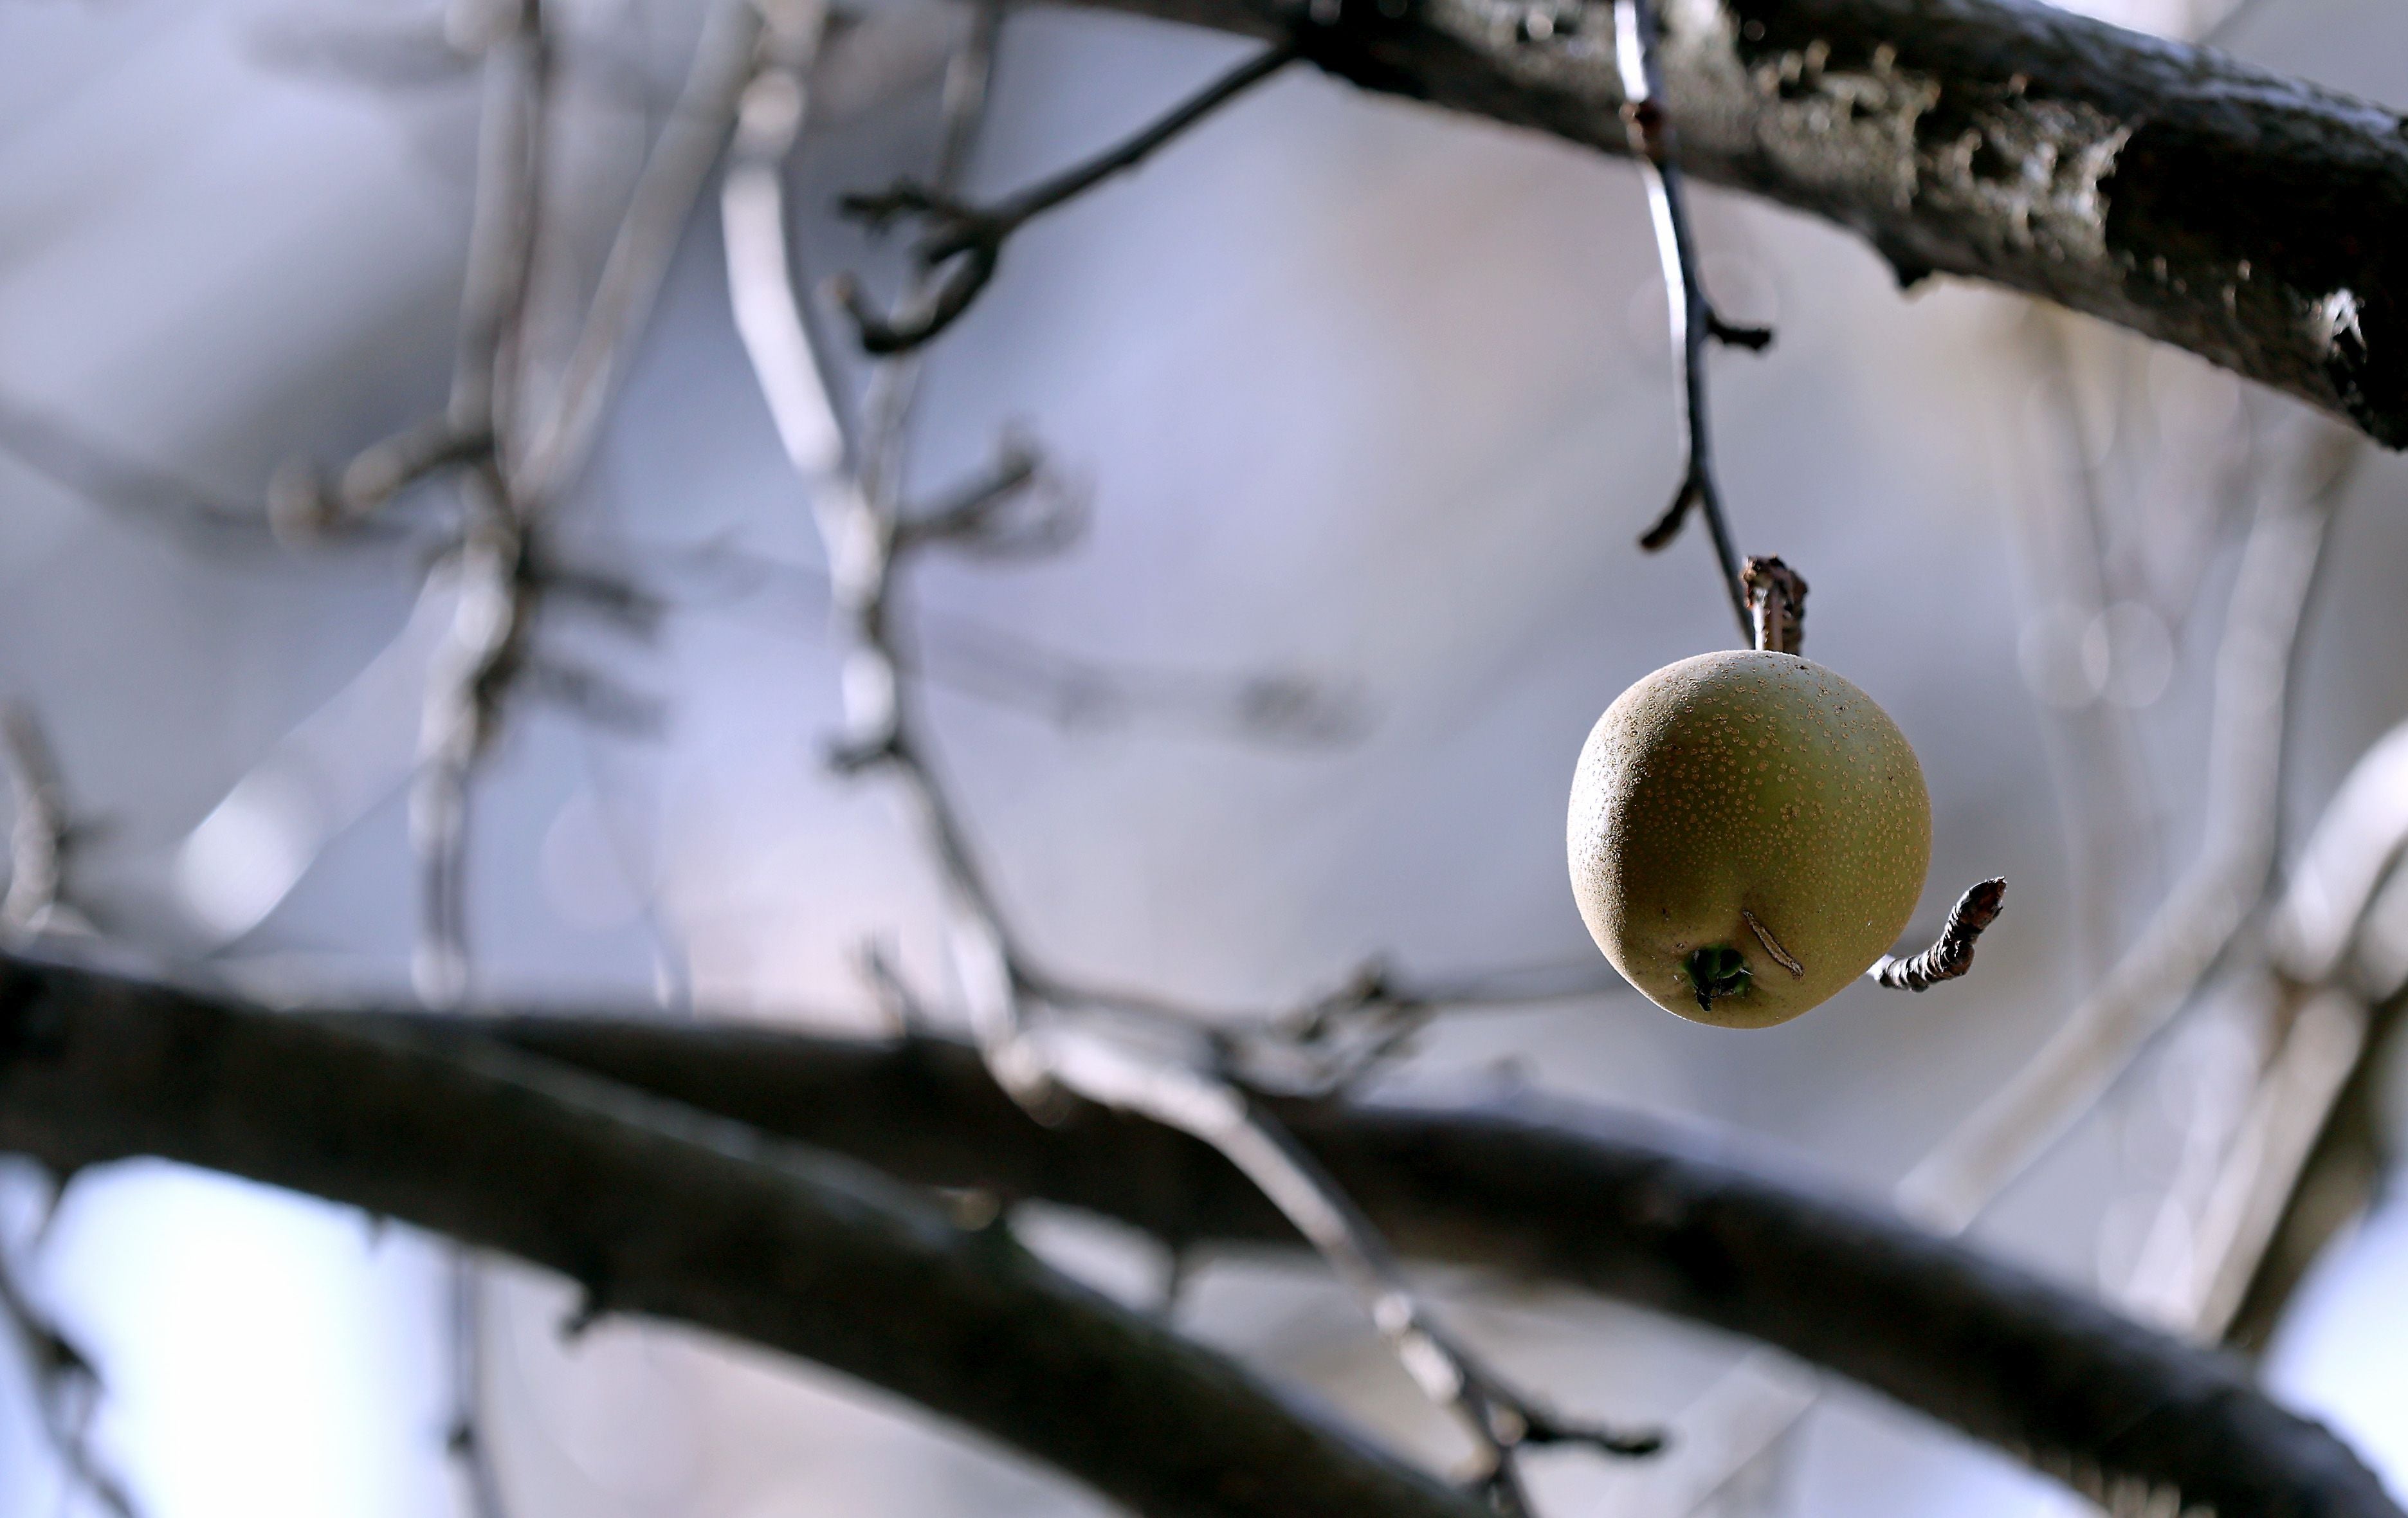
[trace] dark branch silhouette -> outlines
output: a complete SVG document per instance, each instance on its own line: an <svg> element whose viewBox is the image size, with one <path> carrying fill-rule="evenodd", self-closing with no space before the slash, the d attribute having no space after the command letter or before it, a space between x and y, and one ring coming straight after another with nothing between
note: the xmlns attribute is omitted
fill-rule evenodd
<svg viewBox="0 0 2408 1518"><path fill-rule="evenodd" d="M594 1311L669 1318L812 1360L899 1395L1046 1461L1138 1511L1170 1518L1476 1518L1477 1506L1307 1413L1225 1358L1058 1275L996 1226L961 1227L929 1197L853 1161L801 1147L459 1031L458 1019L438 1013L422 1033L351 1031L12 959L0 972L0 1144L67 1167L147 1153L329 1197L551 1268L581 1284Z"/></svg>
<svg viewBox="0 0 2408 1518"><path fill-rule="evenodd" d="M495 1021L428 1013L270 1012L70 967L0 959L0 1143L68 1169L139 1153L174 1158L352 1204L560 1270L605 1310L675 1318L831 1364L1014 1443L1144 1512L1182 1515L1467 1513L1471 1508L1271 1400L1226 1362L1051 1276L995 1229L970 1230L836 1151L922 1182L1047 1199L1119 1217L1173 1242L1293 1242L1283 1214L1208 1145L1150 1120L1074 1102L1052 1125L1032 1121L966 1046L921 1038L872 1046L762 1029L549 1014ZM2147 1491L2181 1509L2401 1518L2372 1476L2324 1429L2276 1408L2233 1366L1998 1261L1592 1109L1531 1102L1464 1109L1321 1102L1270 1104L1297 1138L1406 1250L1614 1296L1769 1342L1882 1391L2092 1490Z"/></svg>

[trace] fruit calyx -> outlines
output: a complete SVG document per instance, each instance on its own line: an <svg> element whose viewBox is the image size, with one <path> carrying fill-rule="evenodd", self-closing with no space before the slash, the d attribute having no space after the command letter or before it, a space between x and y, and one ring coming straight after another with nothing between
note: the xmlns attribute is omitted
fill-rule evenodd
<svg viewBox="0 0 2408 1518"><path fill-rule="evenodd" d="M1744 994L1751 981L1751 973L1742 953L1727 945L1714 945L1695 950L1684 963L1701 1011L1711 1015L1715 1001Z"/></svg>

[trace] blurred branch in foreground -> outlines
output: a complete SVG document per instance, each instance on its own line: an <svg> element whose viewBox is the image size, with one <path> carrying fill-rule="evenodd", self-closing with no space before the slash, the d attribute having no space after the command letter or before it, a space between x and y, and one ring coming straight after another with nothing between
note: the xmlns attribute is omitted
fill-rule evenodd
<svg viewBox="0 0 2408 1518"><path fill-rule="evenodd" d="M270 1012L74 967L0 960L0 1142L64 1168L152 1153L322 1196L519 1255L580 1281L598 1310L676 1318L836 1366L1015 1444L1148 1514L1466 1514L1480 1511L1270 1399L1242 1372L1038 1266L996 1228L961 1229L922 1196L825 1150L860 1156L910 1179L1095 1209L1174 1240L1288 1241L1295 1234L1254 1185L1204 1145L1154 1122L1076 1104L1053 1126L1031 1121L966 1047L929 1039L863 1045L750 1028L548 1015L494 1021L452 1015ZM2157 1494L2178 1509L2401 1518L2373 1479L2331 1435L2268 1402L2235 1367L1964 1247L1702 1154L1628 1121L1555 1103L1457 1109L1310 1101L1275 1107L1298 1139L1406 1249L1610 1294L1759 1339L1852 1377L2095 1490ZM1065 1383L1109 1388L1094 1397L1062 1398ZM1230 1471L1281 1472L1260 1483L1224 1481Z"/></svg>

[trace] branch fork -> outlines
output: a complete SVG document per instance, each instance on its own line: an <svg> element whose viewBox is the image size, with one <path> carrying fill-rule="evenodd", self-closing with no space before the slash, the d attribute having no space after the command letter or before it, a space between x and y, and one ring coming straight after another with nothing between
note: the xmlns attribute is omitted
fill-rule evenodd
<svg viewBox="0 0 2408 1518"><path fill-rule="evenodd" d="M848 193L838 200L841 212L878 233L908 220L923 224L912 254L924 279L894 315L881 313L867 300L856 279L840 275L829 282L826 293L852 317L864 351L879 356L905 353L931 340L962 316L996 273L1004 244L1022 225L1140 163L1218 108L1304 55L1297 43L1289 39L1265 49L1118 146L989 207L977 207L947 191L903 179L882 192Z"/></svg>

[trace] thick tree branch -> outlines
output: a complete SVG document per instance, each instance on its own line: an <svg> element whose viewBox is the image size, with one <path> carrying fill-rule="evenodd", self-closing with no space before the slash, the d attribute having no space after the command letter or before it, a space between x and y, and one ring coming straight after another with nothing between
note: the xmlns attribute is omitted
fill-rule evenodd
<svg viewBox="0 0 2408 1518"><path fill-rule="evenodd" d="M907 1195L821 1150L858 1156L910 1180L1040 1197L1120 1217L1172 1241L1295 1239L1275 1206L1209 1146L1162 1124L1078 1103L1053 1127L1031 1121L967 1047L927 1038L869 1046L750 1027L451 1014L269 1013L77 968L0 958L0 1143L65 1169L137 1153L178 1159L360 1206L559 1270L587 1284L600 1309L678 1319L822 1361L1016 1444L1149 1513L1467 1514L1465 1505L1283 1411L1226 1364L1057 1280L1001 1239L958 1231ZM1847 1375L2093 1490L2179 1497L2168 1511L2402 1518L2344 1445L2258 1395L2237 1368L1955 1244L1716 1159L1629 1124L1563 1106L1450 1110L1343 1103L1270 1103L1298 1139L1391 1238L1418 1254L1501 1267L1624 1298L1745 1335ZM1271 1469L1283 1482L1233 1486L1230 1473Z"/></svg>
<svg viewBox="0 0 2408 1518"><path fill-rule="evenodd" d="M455 1019L374 1033L241 1008L90 973L8 960L0 973L0 1144L67 1168L139 1153L181 1160L348 1203L556 1269L585 1284L595 1309L674 1319L809 1358L903 1396L1050 1462L1139 1511L1171 1518L1477 1518L1480 1508L1279 1399L1233 1364L1061 1278L996 1230L958 1228L930 1200L862 1167L459 1032Z"/></svg>
<svg viewBox="0 0 2408 1518"><path fill-rule="evenodd" d="M1666 113L1679 131L1679 165L1699 179L1756 193L1854 229L1871 241L1908 284L1939 271L2001 283L2183 347L2249 377L2343 414L2387 446L2408 446L2408 130L2394 112L2186 45L2157 40L2025 0L1664 0L1660 56ZM1485 0L1088 0L1084 2L1274 40L1294 36L1315 64L1358 83L1626 154L1629 150L1609 6Z"/></svg>
<svg viewBox="0 0 2408 1518"><path fill-rule="evenodd" d="M1387 1237L1410 1253L1500 1268L1618 1297L1756 1339L1824 1366L2088 1486L2181 1492L2181 1511L2399 1515L2337 1439L2269 1403L2234 1366L1960 1246L1736 1165L1634 1122L1556 1103L1454 1110L1340 1102L1268 1104ZM995 1083L973 1049L935 1038L876 1044L818 1039L760 1028L526 1016L496 1020L398 1019L430 1038L493 1038L618 1081L861 1159L914 1181L1043 1199L1118 1217L1170 1241L1296 1241L1275 1207L1209 1146L1153 1122L1078 1103L1053 1127L1035 1123ZM11 1100L0 1086L0 1141L7 1141ZM74 989L51 971L62 1004Z"/></svg>

